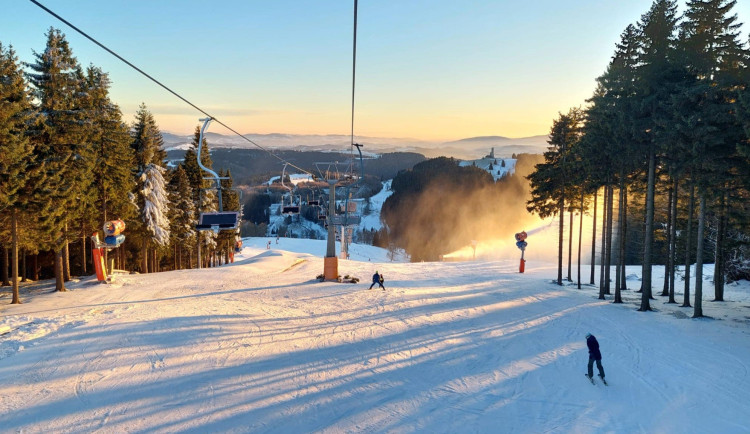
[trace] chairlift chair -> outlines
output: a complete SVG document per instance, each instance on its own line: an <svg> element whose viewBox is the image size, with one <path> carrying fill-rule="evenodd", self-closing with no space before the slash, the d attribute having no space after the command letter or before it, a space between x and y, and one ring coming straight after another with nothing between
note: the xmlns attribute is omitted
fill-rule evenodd
<svg viewBox="0 0 750 434"><path fill-rule="evenodd" d="M226 211L222 212L214 212L200 213L199 222L196 226L196 230L211 230L218 234L219 231L232 230L237 229L239 221L239 212L235 211Z"/></svg>

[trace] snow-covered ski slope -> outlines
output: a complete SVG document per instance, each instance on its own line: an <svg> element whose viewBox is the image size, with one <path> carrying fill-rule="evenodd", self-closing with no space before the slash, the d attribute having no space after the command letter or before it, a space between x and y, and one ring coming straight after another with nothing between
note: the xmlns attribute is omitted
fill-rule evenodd
<svg viewBox="0 0 750 434"><path fill-rule="evenodd" d="M628 290L624 306L597 299L595 288L558 287L550 281L557 274L554 265L528 261L525 274L517 273L517 260L440 263L387 263L385 251L360 245L358 260L340 261L340 273L361 277L359 285L316 281L323 268L324 241L282 239L266 251L267 238L248 239L239 260L230 266L144 275L118 275L115 284L99 285L89 278L70 284L67 294L38 290L21 305L9 305L7 296L0 300L0 432L261 432L284 433L328 432L531 433L739 433L750 432L750 339L748 283L728 287L725 304L705 301L705 313L715 319L689 319L692 309L666 308L662 297L652 303L660 312L636 313L636 294ZM600 341L609 386L592 386L584 376L587 359L584 334L591 331ZM387 291L366 290L374 270L384 273Z"/></svg>

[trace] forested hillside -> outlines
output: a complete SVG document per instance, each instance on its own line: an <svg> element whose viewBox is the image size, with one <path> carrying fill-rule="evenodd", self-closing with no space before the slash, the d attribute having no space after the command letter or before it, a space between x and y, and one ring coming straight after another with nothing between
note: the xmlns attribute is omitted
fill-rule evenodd
<svg viewBox="0 0 750 434"><path fill-rule="evenodd" d="M287 161L317 176L320 174L316 163L329 163L338 162L337 167L342 171L346 172L350 170L349 163L352 159L352 154L341 152L274 150L272 155L268 152L258 149L244 149L216 148L211 150L211 158L215 167L230 171L236 185L251 186L267 182L270 178L281 175L283 167L283 161ZM365 157L364 162L365 174L383 180L393 178L399 171L409 169L426 158L422 154L403 152L381 154L376 158ZM175 150L169 150L167 159L179 161L183 158L185 151ZM354 164L357 171L359 163L357 154L355 154ZM324 164L320 166L325 170L329 165Z"/></svg>

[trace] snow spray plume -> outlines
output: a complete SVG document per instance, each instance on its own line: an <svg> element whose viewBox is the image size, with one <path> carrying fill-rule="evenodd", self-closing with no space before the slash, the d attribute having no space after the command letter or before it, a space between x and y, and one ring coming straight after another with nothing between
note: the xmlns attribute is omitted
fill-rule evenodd
<svg viewBox="0 0 750 434"><path fill-rule="evenodd" d="M537 155L520 155L515 174L495 183L485 184L469 188L438 176L421 191L404 199L384 212L384 217L397 244L405 248L414 261L427 260L438 260L439 256L448 254L460 248L469 249L468 260L473 256L472 241L477 241L477 256L486 256L494 249L500 247L496 240L508 245L508 257L516 257L519 253L514 243L514 233L543 225L541 220L527 211L525 207L530 193L527 176L543 158Z"/></svg>

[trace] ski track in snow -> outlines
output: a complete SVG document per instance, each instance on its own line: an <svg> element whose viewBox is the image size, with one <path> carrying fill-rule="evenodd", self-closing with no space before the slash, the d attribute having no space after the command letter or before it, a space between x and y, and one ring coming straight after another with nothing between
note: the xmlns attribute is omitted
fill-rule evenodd
<svg viewBox="0 0 750 434"><path fill-rule="evenodd" d="M24 305L1 307L8 333L0 337L0 432L500 432L517 433L562 432L590 433L603 432L749 432L750 421L749 335L746 324L728 321L680 319L668 314L635 312L631 304L616 305L597 299L596 287L580 290L550 284L550 266L527 264L527 274L517 274L517 261L409 264L385 262L385 253L365 252L383 262L339 261L340 272L360 277L362 284L317 282L323 259L309 254L265 249L266 238L253 239L235 264L212 269L120 276L113 285L92 285L89 278L71 286L69 293L38 294ZM600 340L609 386L589 384L583 376L588 358L584 337L590 331ZM386 274L386 291L368 289L374 268Z"/></svg>

